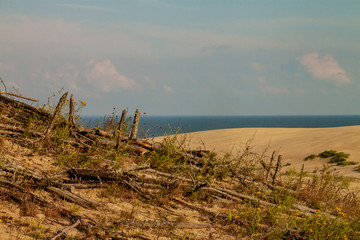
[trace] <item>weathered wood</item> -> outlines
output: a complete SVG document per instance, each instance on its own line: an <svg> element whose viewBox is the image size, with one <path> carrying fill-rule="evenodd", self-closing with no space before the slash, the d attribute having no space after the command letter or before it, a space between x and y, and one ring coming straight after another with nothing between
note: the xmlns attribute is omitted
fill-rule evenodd
<svg viewBox="0 0 360 240"><path fill-rule="evenodd" d="M58 234L52 238L51 239L51 240L55 240L59 238L67 232L72 229L77 227L77 226L81 224L81 221L78 219L75 223L69 226L64 229Z"/></svg>
<svg viewBox="0 0 360 240"><path fill-rule="evenodd" d="M31 170L32 169L27 169L24 167L15 163L16 162L5 162L4 164L0 165L0 169L4 170L4 171L29 177L38 182L46 183L44 184L46 185L50 185L63 188L63 184L57 181L57 180L46 178Z"/></svg>
<svg viewBox="0 0 360 240"><path fill-rule="evenodd" d="M276 151L273 151L270 161L269 165L268 166L269 168L267 169L266 176L266 180L267 182L270 172L270 171L273 167L273 162L275 158Z"/></svg>
<svg viewBox="0 0 360 240"><path fill-rule="evenodd" d="M130 134L130 139L136 139L138 128L140 117L140 112L137 108L136 110L134 120Z"/></svg>
<svg viewBox="0 0 360 240"><path fill-rule="evenodd" d="M274 172L272 184L274 185L276 181L276 178L279 171L280 173L280 170L282 166L282 155L280 155L279 154L278 159L275 171Z"/></svg>
<svg viewBox="0 0 360 240"><path fill-rule="evenodd" d="M227 195L231 195L236 197L240 199L246 200L251 202L266 206L276 206L275 204L261 200L257 198L247 195L239 193L236 192L228 189L223 188L211 187L204 187L203 190L213 191L222 194Z"/></svg>
<svg viewBox="0 0 360 240"><path fill-rule="evenodd" d="M76 129L77 128L76 125L74 113L75 111L75 105L74 98L73 94L71 94L70 101L69 119L70 125L73 129Z"/></svg>
<svg viewBox="0 0 360 240"><path fill-rule="evenodd" d="M192 229L207 228L213 228L215 227L210 224L206 223L201 223L181 222L159 221L145 221L127 220L123 220L125 221L116 222L116 224L121 225L125 225L134 228L139 228L144 229L151 228L166 229L171 228L169 229L178 228Z"/></svg>
<svg viewBox="0 0 360 240"><path fill-rule="evenodd" d="M43 177L29 169L25 169L23 166L19 165L14 162L8 163L7 162L5 163L0 165L0 169L1 169L8 172L20 174L33 178L35 180L39 181L43 181L44 179Z"/></svg>
<svg viewBox="0 0 360 240"><path fill-rule="evenodd" d="M8 104L14 104L21 108L25 109L31 112L34 112L48 119L52 118L51 117L51 114L45 110L39 109L28 104L6 97L2 95L0 95L0 100Z"/></svg>
<svg viewBox="0 0 360 240"><path fill-rule="evenodd" d="M45 134L37 131L29 130L23 128L10 125L2 124L0 122L0 128L7 130L18 132L24 133L28 133L32 134L32 135L37 137L41 136L45 136L43 135Z"/></svg>
<svg viewBox="0 0 360 240"><path fill-rule="evenodd" d="M50 133L54 126L56 121L57 121L58 117L60 114L60 112L66 100L66 98L68 94L68 92L66 92L60 99L56 108L53 116L50 123L49 124L45 132L45 140L48 140Z"/></svg>
<svg viewBox="0 0 360 240"><path fill-rule="evenodd" d="M138 146L134 144L130 144L133 143L130 141L128 142L121 142L120 144L120 148L122 149L126 149L137 154L142 155L148 152L149 152L149 150L145 148ZM111 140L105 139L97 139L97 142L105 146L112 147L116 147L117 142Z"/></svg>
<svg viewBox="0 0 360 240"><path fill-rule="evenodd" d="M78 126L77 131L81 134L93 133L93 130L92 129L81 126Z"/></svg>
<svg viewBox="0 0 360 240"><path fill-rule="evenodd" d="M69 191L60 189L55 187L49 186L48 185L47 189L52 192L53 192L69 201L73 202L85 208L95 208L96 204L80 196Z"/></svg>
<svg viewBox="0 0 360 240"><path fill-rule="evenodd" d="M116 149L119 151L121 148L121 142L122 138L121 137L123 133L123 126L124 124L127 111L124 109L122 112L121 118L118 126L118 136L117 140Z"/></svg>
<svg viewBox="0 0 360 240"><path fill-rule="evenodd" d="M118 128L119 134L120 135L122 135L123 131L123 128L126 116L127 111L124 109L123 109L121 117Z"/></svg>
<svg viewBox="0 0 360 240"><path fill-rule="evenodd" d="M200 207L197 206L192 203L187 202L182 199L178 198L172 198L172 200L190 209L195 210L202 214L207 216L211 218L209 219L218 219L222 221L226 221L226 220L228 216L224 214L218 212L216 213L213 212L204 208Z"/></svg>
<svg viewBox="0 0 360 240"><path fill-rule="evenodd" d="M0 186L3 185L10 187L7 190L9 191L8 194L12 196L22 196L21 200L26 200L30 199L33 202L43 206L50 205L51 205L49 202L42 198L38 196L33 193L27 191L22 187L14 183L8 181L4 179L0 178ZM22 193L22 195L15 195L17 194L12 195L11 190L10 188L16 189L15 193Z"/></svg>
<svg viewBox="0 0 360 240"><path fill-rule="evenodd" d="M93 133L96 135L109 138L113 137L113 134L103 130L97 128L95 129L94 129Z"/></svg>
<svg viewBox="0 0 360 240"><path fill-rule="evenodd" d="M20 98L31 101L38 102L39 100L40 99L35 99L23 96L22 95L9 92L0 92L0 96L2 94L14 96Z"/></svg>
<svg viewBox="0 0 360 240"><path fill-rule="evenodd" d="M149 169L145 169L145 172L160 176L169 178L170 179L176 179L182 181L188 182L198 185L200 185L204 183L196 180L194 180L180 176L178 176L171 174L163 172L150 168Z"/></svg>
<svg viewBox="0 0 360 240"><path fill-rule="evenodd" d="M124 174L133 171L135 171L149 168L151 164L145 164L141 165L129 166L129 167L117 170L108 170L94 169L76 168L72 168L67 171L70 175L74 176L91 178L95 178L108 179L115 180L120 179L123 175Z"/></svg>
<svg viewBox="0 0 360 240"><path fill-rule="evenodd" d="M23 125L23 122L17 120L13 118L9 118L8 116L1 115L0 118L1 121L6 124L19 125Z"/></svg>

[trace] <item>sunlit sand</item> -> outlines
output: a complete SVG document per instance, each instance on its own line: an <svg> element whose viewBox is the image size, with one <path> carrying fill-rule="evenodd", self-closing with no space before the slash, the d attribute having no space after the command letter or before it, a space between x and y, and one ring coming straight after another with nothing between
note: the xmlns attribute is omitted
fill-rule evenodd
<svg viewBox="0 0 360 240"><path fill-rule="evenodd" d="M248 128L226 129L196 132L186 134L186 141L189 148L194 149L205 148L208 150L212 150L220 154L231 153L235 155L244 148L249 140L253 151L260 153L266 151L269 156L274 151L278 151L283 157L285 163L289 163L288 168L294 168L299 171L304 163L305 171L313 171L317 169L321 169L323 165L328 163L329 159L325 159L317 158L312 160L304 161L304 158L312 154L318 154L326 150L334 150L351 154L348 161L355 161L360 163L360 126L350 126L348 127L322 128ZM360 173L354 169L358 166L338 166L331 164L342 176L353 177L360 179Z"/></svg>

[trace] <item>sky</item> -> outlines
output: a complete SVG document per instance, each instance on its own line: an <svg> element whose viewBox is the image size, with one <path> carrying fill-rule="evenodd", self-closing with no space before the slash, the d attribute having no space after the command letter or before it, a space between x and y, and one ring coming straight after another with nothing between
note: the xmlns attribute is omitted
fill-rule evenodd
<svg viewBox="0 0 360 240"><path fill-rule="evenodd" d="M339 115L343 114L360 115L360 1L340 0L203 0L50 0L0 0L0 75L6 84L7 90L41 100L40 105L46 103L49 97L63 88L74 96L77 101L84 101L88 104L82 111L82 115L103 115L112 113L114 109L120 113L123 108L133 111L137 108L150 115ZM55 102L59 95L50 100Z"/></svg>

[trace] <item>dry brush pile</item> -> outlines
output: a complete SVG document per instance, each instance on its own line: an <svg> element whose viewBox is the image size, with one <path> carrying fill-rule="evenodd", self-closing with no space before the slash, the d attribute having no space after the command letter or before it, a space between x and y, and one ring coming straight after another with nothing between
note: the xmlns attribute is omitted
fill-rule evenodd
<svg viewBox="0 0 360 240"><path fill-rule="evenodd" d="M136 111L132 127L125 119L125 109L120 120L104 127L89 128L77 125L73 95L68 100L66 92L51 111L46 111L17 100L0 95L0 138L1 142L0 177L0 209L7 209L0 212L0 223L8 233L9 239L156 239L161 237L171 239L360 239L359 198L356 193L347 191L342 178L324 168L320 174L311 174L304 172L282 171L284 159L275 152L270 155L252 153L250 141L239 155L218 157L215 153L204 150L187 150L177 136L167 136L162 143L155 143L136 137L140 112ZM9 146L17 146L26 153L18 157ZM45 159L51 159L45 165Z"/></svg>

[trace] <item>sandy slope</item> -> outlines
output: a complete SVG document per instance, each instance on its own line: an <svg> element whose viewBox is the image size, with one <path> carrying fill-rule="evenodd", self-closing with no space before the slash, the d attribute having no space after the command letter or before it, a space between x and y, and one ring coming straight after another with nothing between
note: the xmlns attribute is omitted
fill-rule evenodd
<svg viewBox="0 0 360 240"><path fill-rule="evenodd" d="M253 150L260 153L266 149L269 156L274 150L278 150L283 155L285 162L291 163L290 167L294 167L299 170L304 162L305 164L305 170L313 170L316 168L322 168L323 164L327 163L327 160L317 159L306 161L302 159L311 154L317 154L325 150L331 150L342 151L350 154L349 161L360 161L360 126L352 126L348 127L302 129L304 128L254 128L226 129L189 133L187 136L190 148L194 149L205 146L209 150L214 150L219 153L225 153L230 151L235 154L245 147L247 141L252 140L251 146L254 146ZM335 166L336 170L340 170L341 175L355 177L360 179L360 172L354 171L354 166L339 167Z"/></svg>

